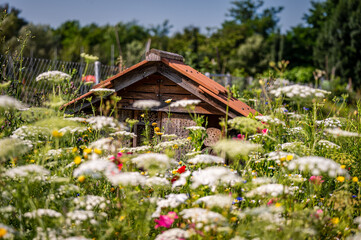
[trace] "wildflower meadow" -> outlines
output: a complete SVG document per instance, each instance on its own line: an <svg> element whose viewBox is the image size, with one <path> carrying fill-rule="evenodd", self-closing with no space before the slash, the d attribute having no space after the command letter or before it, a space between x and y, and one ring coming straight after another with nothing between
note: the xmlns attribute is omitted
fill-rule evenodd
<svg viewBox="0 0 361 240"><path fill-rule="evenodd" d="M47 72L40 75L36 80L48 82L54 89L42 107L29 107L12 97L5 95L0 96L1 126L0 153L0 239L203 239L361 239L360 153L361 139L361 104L351 105L347 103L347 96L336 96L331 92L302 85L266 86L261 80L259 87L264 94L243 100L256 108L258 114L221 121L222 137L212 147L205 147L206 121L192 110L199 100L166 101L170 108L179 107L187 109L195 124L185 129L190 133L184 138L168 133L147 117L151 108L159 106L160 102L149 100L135 102L133 106L143 112L141 120L145 123L141 146L132 146L130 140L136 137L133 128L140 120L128 119L124 122L117 121L116 106L109 99L121 98L109 89L97 89L91 90L102 99L99 109L94 109L93 114L69 115L57 99L68 99L57 89L72 76L59 72ZM170 110L167 117L173 118Z"/></svg>

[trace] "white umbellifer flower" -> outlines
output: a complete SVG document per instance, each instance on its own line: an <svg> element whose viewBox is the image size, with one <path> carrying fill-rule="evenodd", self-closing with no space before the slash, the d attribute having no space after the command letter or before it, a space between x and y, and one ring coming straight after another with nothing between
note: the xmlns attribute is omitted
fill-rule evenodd
<svg viewBox="0 0 361 240"><path fill-rule="evenodd" d="M67 126L58 130L60 131L58 132L62 133L66 133L70 132L71 134L78 133L82 133L88 130L88 128L84 127L73 127Z"/></svg>
<svg viewBox="0 0 361 240"><path fill-rule="evenodd" d="M277 118L270 116L256 116L255 118L263 122L271 124L277 124L285 126L285 123Z"/></svg>
<svg viewBox="0 0 361 240"><path fill-rule="evenodd" d="M16 138L26 140L24 139L35 140L42 139L46 139L48 130L47 128L41 127L28 126L24 125L12 132L11 138Z"/></svg>
<svg viewBox="0 0 361 240"><path fill-rule="evenodd" d="M258 178L254 178L252 179L252 183L256 185L261 185L271 183L275 181L271 178L265 177L260 177Z"/></svg>
<svg viewBox="0 0 361 240"><path fill-rule="evenodd" d="M158 101L154 100L138 100L133 103L133 107L143 109L150 109L156 107L158 107L162 104Z"/></svg>
<svg viewBox="0 0 361 240"><path fill-rule="evenodd" d="M304 133L304 129L301 127L296 127L287 129L286 130L289 135L295 135Z"/></svg>
<svg viewBox="0 0 361 240"><path fill-rule="evenodd" d="M87 54L83 52L83 53L80 54L81 57L85 59L85 61L89 62L93 62L98 61L99 57L93 55Z"/></svg>
<svg viewBox="0 0 361 240"><path fill-rule="evenodd" d="M59 148L61 149L50 149L46 154L46 156L50 157L54 157L56 156L58 157L62 155L63 151L63 149Z"/></svg>
<svg viewBox="0 0 361 240"><path fill-rule="evenodd" d="M27 107L21 103L21 102L12 97L5 95L0 95L0 109L6 109L4 110L12 109L16 109L21 110Z"/></svg>
<svg viewBox="0 0 361 240"><path fill-rule="evenodd" d="M282 194L288 194L289 192L289 191L288 187L281 184L265 184L267 185L262 185L252 190L245 195L248 197L253 197L257 195L262 196L270 195L274 197L278 196Z"/></svg>
<svg viewBox="0 0 361 240"><path fill-rule="evenodd" d="M288 167L291 171L297 168L301 171L305 171L309 170L314 175L319 175L322 173L328 174L330 177L334 177L337 175L348 175L347 171L346 170L341 168L340 164L337 163L330 159L314 156L311 156L307 157L303 157L296 159L292 160L289 164Z"/></svg>
<svg viewBox="0 0 361 240"><path fill-rule="evenodd" d="M339 119L335 118L326 118L328 119L320 120L316 121L316 123L318 126L322 126L328 128L337 128L342 126L341 121Z"/></svg>
<svg viewBox="0 0 361 240"><path fill-rule="evenodd" d="M114 93L115 91L114 89L102 88L93 88L95 89L91 89L90 92L92 92L96 95L100 96L104 96Z"/></svg>
<svg viewBox="0 0 361 240"><path fill-rule="evenodd" d="M193 152L190 152L185 154L186 157L191 158L197 155L202 154L202 151L197 151Z"/></svg>
<svg viewBox="0 0 361 240"><path fill-rule="evenodd" d="M33 164L29 165L25 165L9 169L4 173L4 175L11 178L15 178L26 177L30 175L31 174L39 175L41 176L48 175L50 172L46 169L41 166Z"/></svg>
<svg viewBox="0 0 361 240"><path fill-rule="evenodd" d="M241 156L248 156L250 152L259 150L261 149L261 145L252 143L245 141L235 140L231 139L233 140L221 140L216 143L213 147L214 150L219 153L226 153L230 158L235 159L236 159Z"/></svg>
<svg viewBox="0 0 361 240"><path fill-rule="evenodd" d="M215 163L220 164L224 164L225 162L226 161L222 158L217 156L214 156L206 154L200 154L202 155L198 155L193 158L186 160L190 163L195 164L201 163L206 164L211 164Z"/></svg>
<svg viewBox="0 0 361 240"><path fill-rule="evenodd" d="M268 206L259 206L261 207L251 208L247 208L242 212L239 215L240 218L243 218L248 215L254 217L255 217L259 220L263 221L267 221L275 224L278 225L284 224L285 219L282 217L282 213L285 209L282 207Z"/></svg>
<svg viewBox="0 0 361 240"><path fill-rule="evenodd" d="M292 156L292 159L298 157L296 154L287 152L279 151L273 151L275 152L271 152L267 154L266 155L266 159L269 161L276 161L274 162L279 163L282 161L280 160L284 160L288 157L286 156Z"/></svg>
<svg viewBox="0 0 361 240"><path fill-rule="evenodd" d="M278 145L278 148L281 149L296 149L302 146L304 146L304 143L300 142L289 142L285 143Z"/></svg>
<svg viewBox="0 0 361 240"><path fill-rule="evenodd" d="M16 212L16 208L10 205L4 207L0 207L0 213L7 213Z"/></svg>
<svg viewBox="0 0 361 240"><path fill-rule="evenodd" d="M156 236L155 240L177 240L189 238L190 236L188 232L182 229L178 228L174 228L167 230Z"/></svg>
<svg viewBox="0 0 361 240"><path fill-rule="evenodd" d="M155 146L154 147L155 150L159 151L170 148L174 147L176 144L179 147L181 147L189 143L189 140L185 138L183 139L178 139L170 141L161 142Z"/></svg>
<svg viewBox="0 0 361 240"><path fill-rule="evenodd" d="M164 134L160 137L163 139L174 139L178 137L176 134Z"/></svg>
<svg viewBox="0 0 361 240"><path fill-rule="evenodd" d="M186 130L197 131L206 131L206 129L204 127L200 126L190 126L185 128Z"/></svg>
<svg viewBox="0 0 361 240"><path fill-rule="evenodd" d="M152 178L147 178L146 181L146 185L151 187L156 186L170 186L170 182L165 178L155 177L150 177Z"/></svg>
<svg viewBox="0 0 361 240"><path fill-rule="evenodd" d="M101 196L87 195L85 196L79 197L74 199L73 202L75 206L76 209L80 209L84 208L86 210L92 210L97 207L101 209L103 209L107 206L106 205L110 203L110 201Z"/></svg>
<svg viewBox="0 0 361 240"><path fill-rule="evenodd" d="M228 185L233 185L236 183L242 182L242 178L238 176L238 174L225 167L209 167L207 168L196 171L195 170L192 174L192 188L196 188L201 185L207 185L211 187L212 191L214 191L216 187L219 183L222 183Z"/></svg>
<svg viewBox="0 0 361 240"><path fill-rule="evenodd" d="M115 186L117 185L128 186L128 185L133 186L144 185L146 181L146 177L137 172L120 172L122 173L114 174L106 174L107 179Z"/></svg>
<svg viewBox="0 0 361 240"><path fill-rule="evenodd" d="M152 215L153 218L159 217L161 213L162 208L175 208L182 204L183 203L188 199L188 197L187 195L182 193L183 194L170 194L166 196L166 199L158 199L157 202L157 208L155 212Z"/></svg>
<svg viewBox="0 0 361 240"><path fill-rule="evenodd" d="M122 152L137 153L141 152L145 152L151 150L151 147L149 146L140 146L138 147L128 148L124 147L126 148L120 148L119 151Z"/></svg>
<svg viewBox="0 0 361 240"><path fill-rule="evenodd" d="M177 164L176 163L173 159L170 159L167 155L163 154L155 153L146 153L138 156L132 159L131 161L136 164L138 168L143 168L147 170L155 168L164 170L169 168L173 165Z"/></svg>
<svg viewBox="0 0 361 240"><path fill-rule="evenodd" d="M195 223L212 224L223 223L227 220L222 215L216 212L210 211L206 209L198 208L191 208L189 209L185 209L180 212L180 216L181 214L183 219L188 219L192 222Z"/></svg>
<svg viewBox="0 0 361 240"><path fill-rule="evenodd" d="M65 118L63 119L77 122L86 122L87 119L86 118L78 117L68 117L70 118Z"/></svg>
<svg viewBox="0 0 361 240"><path fill-rule="evenodd" d="M68 211L67 216L70 220L77 221L77 220L81 222L86 220L89 219L93 219L95 215L93 211L81 210L75 210L71 212L69 212Z"/></svg>
<svg viewBox="0 0 361 240"><path fill-rule="evenodd" d="M66 80L70 80L71 78L72 77L68 74L58 71L49 71L41 74L36 77L36 81L46 80L56 82L60 82Z"/></svg>
<svg viewBox="0 0 361 240"><path fill-rule="evenodd" d="M114 136L128 138L133 138L137 137L137 135L133 133L125 131L118 131L114 133L109 134L111 135L109 136Z"/></svg>
<svg viewBox="0 0 361 240"><path fill-rule="evenodd" d="M181 174L180 175L179 179L173 182L172 187L173 188L180 186L184 186L187 182L187 178L191 175L191 172L189 171L187 171Z"/></svg>
<svg viewBox="0 0 361 240"><path fill-rule="evenodd" d="M111 173L115 174L119 172L118 168L117 167L114 163L110 161L105 158L97 158L96 154L91 155L91 160L85 162L75 169L73 173L74 177L77 177L81 175L91 175L94 177L100 177L102 173L105 174Z"/></svg>
<svg viewBox="0 0 361 240"><path fill-rule="evenodd" d="M96 141L91 143L89 146L89 147L94 149L95 148L105 151L114 152L116 151L116 147L114 143L113 145L113 139L111 138L101 138Z"/></svg>
<svg viewBox="0 0 361 240"><path fill-rule="evenodd" d="M334 148L335 148L339 149L340 147L340 146L330 141L326 140L319 140L317 143L317 144L325 147L329 149Z"/></svg>
<svg viewBox="0 0 361 240"><path fill-rule="evenodd" d="M21 155L29 151L30 150L29 143L23 140L15 138L2 138L4 139L0 139L0 160L3 159L7 159L12 157L16 157Z"/></svg>
<svg viewBox="0 0 361 240"><path fill-rule="evenodd" d="M231 207L233 200L233 198L232 197L228 195L223 195L219 194L217 195L212 195L203 197L198 199L195 203L204 203L206 206L211 208L216 206L222 208L227 208Z"/></svg>
<svg viewBox="0 0 361 240"><path fill-rule="evenodd" d="M57 218L62 216L62 214L54 210L50 209L38 209L31 212L28 212L24 214L25 217L32 218L44 217L44 216L48 217L52 217Z"/></svg>
<svg viewBox="0 0 361 240"><path fill-rule="evenodd" d="M104 128L112 128L116 129L117 128L122 129L125 127L121 124L115 119L111 117L99 116L94 116L96 117L91 117L86 120L91 126L92 124L92 128L96 130L101 130Z"/></svg>
<svg viewBox="0 0 361 240"><path fill-rule="evenodd" d="M325 131L326 132L334 136L335 137L360 137L361 135L355 132L351 132L343 130L339 129L341 128L337 128L331 129L333 128L329 128L325 129Z"/></svg>
<svg viewBox="0 0 361 240"><path fill-rule="evenodd" d="M170 104L170 107L184 107L184 108L188 106L195 105L199 104L201 101L202 100L180 100L175 102L174 102Z"/></svg>
<svg viewBox="0 0 361 240"><path fill-rule="evenodd" d="M296 84L294 85L281 87L277 89L271 90L270 93L276 97L281 97L279 96L284 95L289 98L295 99L317 98L325 98L326 95L330 94L330 92L324 90L311 88L311 87Z"/></svg>

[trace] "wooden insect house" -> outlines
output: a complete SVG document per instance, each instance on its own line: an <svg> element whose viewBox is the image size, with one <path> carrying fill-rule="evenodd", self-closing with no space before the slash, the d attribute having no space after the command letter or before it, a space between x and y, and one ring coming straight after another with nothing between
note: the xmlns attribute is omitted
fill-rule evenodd
<svg viewBox="0 0 361 240"><path fill-rule="evenodd" d="M127 118L140 120L134 128L135 133L139 136L144 126L141 116L143 111L133 106L133 103L139 100L155 100L161 103L158 107L151 108L149 112L150 123L156 122L158 127L164 128L166 134L175 134L183 138L189 134L185 127L195 125L188 112L184 107L169 107L170 104L164 101L171 99L173 103L179 100L200 100L200 103L195 106L194 113L206 116L208 123L207 128L208 138L205 142L209 144L217 140L221 132L219 124L221 118L225 117L228 104L228 115L230 119L239 116L247 116L251 113L255 115L256 111L241 101L233 97L228 97L226 88L193 68L185 64L182 56L177 54L154 49L146 53L146 59L140 62L110 78L101 82L93 87L93 89L102 88L113 89L115 94L121 98L117 106L118 120L124 122ZM92 113L91 106L99 107L101 98L95 96L94 91L90 91L83 95L66 104L67 109L73 109L74 112L84 111L86 113ZM134 139L133 146L138 144L140 139ZM170 122L168 118L169 110L171 115ZM91 103L87 99L92 96ZM105 101L110 95L101 100Z"/></svg>

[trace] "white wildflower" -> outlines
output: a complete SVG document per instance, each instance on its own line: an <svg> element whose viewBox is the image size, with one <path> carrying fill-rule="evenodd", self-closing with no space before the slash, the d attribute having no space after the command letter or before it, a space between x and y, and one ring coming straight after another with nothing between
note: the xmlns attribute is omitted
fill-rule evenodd
<svg viewBox="0 0 361 240"><path fill-rule="evenodd" d="M93 211L81 210L75 210L71 212L68 212L67 215L68 219L75 221L78 221L80 223L88 219L92 219L96 216L95 215Z"/></svg>
<svg viewBox="0 0 361 240"><path fill-rule="evenodd" d="M79 197L74 199L73 202L75 206L76 209L79 209L92 210L97 207L101 209L103 209L107 206L106 205L110 203L110 201L101 196L90 195L86 195L86 196Z"/></svg>
<svg viewBox="0 0 361 240"><path fill-rule="evenodd" d="M148 178L147 177L145 185L146 183L146 185L151 187L158 186L170 186L170 182L165 178L155 177L150 177L152 178Z"/></svg>
<svg viewBox="0 0 361 240"><path fill-rule="evenodd" d="M177 240L189 238L190 236L188 232L182 229L178 228L174 228L167 230L156 236L155 240Z"/></svg>
<svg viewBox="0 0 361 240"><path fill-rule="evenodd" d="M113 145L113 139L111 138L101 138L96 141L91 143L89 146L89 147L94 149L95 148L105 151L111 152L115 152L117 148L116 147L114 143Z"/></svg>
<svg viewBox="0 0 361 240"><path fill-rule="evenodd" d="M83 52L83 53L80 54L81 57L84 58L85 61L90 63L93 62L98 61L99 57L93 55L87 54Z"/></svg>
<svg viewBox="0 0 361 240"><path fill-rule="evenodd" d="M150 109L156 107L158 107L162 104L158 101L154 100L138 100L133 103L133 107L143 109Z"/></svg>
<svg viewBox="0 0 361 240"><path fill-rule="evenodd" d="M91 117L86 120L91 126L92 124L92 128L96 130L101 130L104 128L122 129L125 127L115 119L111 117L99 116L94 116L96 117Z"/></svg>
<svg viewBox="0 0 361 240"><path fill-rule="evenodd" d="M166 199L158 199L157 202L157 206L156 210L152 215L153 218L159 217L161 213L162 208L175 208L182 204L183 203L188 199L188 197L187 195L182 193L183 194L170 194L166 196Z"/></svg>
<svg viewBox="0 0 361 240"><path fill-rule="evenodd" d="M236 159L241 156L245 156L249 155L250 152L254 151L261 150L261 145L252 143L245 141L235 140L231 139L233 140L221 140L216 143L213 147L214 150L219 153L226 153L228 157L232 159Z"/></svg>
<svg viewBox="0 0 361 240"><path fill-rule="evenodd" d="M19 101L12 97L5 95L0 95L0 110L3 109L5 110L14 109L22 110L23 109L27 107L24 105Z"/></svg>
<svg viewBox="0 0 361 240"><path fill-rule="evenodd" d="M196 223L210 224L215 223L213 224L222 223L226 221L226 219L222 215L216 212L210 211L206 209L198 208L192 208L188 209L185 209L180 212L180 216L181 215L183 219L189 219L191 222Z"/></svg>
<svg viewBox="0 0 361 240"><path fill-rule="evenodd" d="M114 133L109 134L111 135L109 136L113 136L125 138L129 138L129 139L137 137L137 135L133 133L125 131L118 131Z"/></svg>
<svg viewBox="0 0 361 240"><path fill-rule="evenodd" d="M195 203L204 203L206 206L211 208L216 206L222 208L227 208L231 207L233 200L233 198L232 197L228 195L223 195L219 194L217 195L212 195L203 197L198 199Z"/></svg>
<svg viewBox="0 0 361 240"><path fill-rule="evenodd" d="M324 158L322 157L311 156L307 157L303 157L296 159L292 160L289 164L288 167L291 171L297 168L301 171L310 171L314 175L319 175L322 173L328 174L330 177L334 177L337 175L348 175L348 174L346 170L341 168L340 164L337 163L330 159Z"/></svg>
<svg viewBox="0 0 361 240"><path fill-rule="evenodd" d="M19 156L24 154L30 150L29 145L28 143L23 140L15 138L2 138L4 139L0 139L0 160L3 159L10 159L10 158Z"/></svg>
<svg viewBox="0 0 361 240"><path fill-rule="evenodd" d="M91 89L90 92L93 92L95 95L105 97L103 96L109 95L115 92L115 90L114 89L102 88L93 88L95 89Z"/></svg>
<svg viewBox="0 0 361 240"><path fill-rule="evenodd" d="M198 155L193 158L188 160L189 163L196 164L200 163L203 164L211 164L215 163L220 164L224 164L225 162L226 161L222 158L217 156L214 156L206 154L200 154L202 155Z"/></svg>
<svg viewBox="0 0 361 240"><path fill-rule="evenodd" d="M316 123L319 127L320 126L328 128L337 128L342 126L341 121L339 119L335 118L326 118L328 119L320 120L316 121Z"/></svg>
<svg viewBox="0 0 361 240"><path fill-rule="evenodd" d="M126 148L128 147L122 148L120 148L119 151L122 152L136 153L145 152L151 150L151 147L149 146L138 146L140 147Z"/></svg>
<svg viewBox="0 0 361 240"><path fill-rule="evenodd" d="M50 172L46 169L41 166L33 164L29 165L25 165L9 169L3 174L8 177L13 178L27 177L32 174L42 176L50 174Z"/></svg>
<svg viewBox="0 0 361 240"><path fill-rule="evenodd" d="M186 130L195 131L206 131L206 129L204 127L200 126L190 126L185 128Z"/></svg>
<svg viewBox="0 0 361 240"><path fill-rule="evenodd" d="M176 134L164 134L160 137L163 139L170 139L168 140L174 139L178 137Z"/></svg>
<svg viewBox="0 0 361 240"><path fill-rule="evenodd" d="M176 146L181 147L189 143L189 140L185 138L183 139L178 139L170 141L161 142L155 146L154 147L155 150L160 151L165 149L172 148L176 145Z"/></svg>
<svg viewBox="0 0 361 240"><path fill-rule="evenodd" d="M61 82L65 80L70 80L71 78L71 76L70 75L63 72L57 71L49 71L41 74L36 77L36 81L46 80L54 82Z"/></svg>
<svg viewBox="0 0 361 240"><path fill-rule="evenodd" d="M285 123L277 118L270 116L256 116L255 118L263 122L271 124L276 124L285 126Z"/></svg>
<svg viewBox="0 0 361 240"><path fill-rule="evenodd" d="M120 172L122 173L114 174L109 174L109 172L106 176L108 180L113 184L111 185L118 186L116 185L129 186L127 185L133 186L144 185L146 181L146 177L142 175L138 172Z"/></svg>
<svg viewBox="0 0 361 240"><path fill-rule="evenodd" d="M73 173L74 177L77 177L81 175L91 175L94 177L100 177L102 173L103 174L111 174L111 173L115 174L119 172L118 168L117 167L114 163L110 161L105 158L97 158L95 154L93 154L90 160L83 163L77 168L75 169Z"/></svg>
<svg viewBox="0 0 361 240"><path fill-rule="evenodd" d="M88 128L84 127L73 127L67 126L58 130L60 131L58 132L63 133L72 133L70 134L78 133L82 133L88 130Z"/></svg>
<svg viewBox="0 0 361 240"><path fill-rule="evenodd" d="M197 170L199 171L194 171L192 174L192 188L196 188L201 185L207 185L211 187L212 191L214 191L217 185L220 183L233 186L236 183L242 182L242 178L240 178L236 172L232 172L230 169L223 167L208 167L208 168Z"/></svg>
<svg viewBox="0 0 361 240"><path fill-rule="evenodd" d="M274 197L278 196L282 194L286 194L290 192L289 191L288 187L281 184L265 184L267 185L262 185L252 190L245 195L248 197L253 197L257 195L262 196L270 195Z"/></svg>
<svg viewBox="0 0 361 240"><path fill-rule="evenodd" d="M339 149L340 147L340 146L330 141L326 140L320 140L316 143L319 145L324 147L328 149L332 149L334 148Z"/></svg>
<svg viewBox="0 0 361 240"><path fill-rule="evenodd" d="M189 171L187 171L181 174L180 175L179 179L177 179L177 180L173 182L172 187L174 188L179 186L183 186L186 185L187 181L187 178L190 176L191 172Z"/></svg>
<svg viewBox="0 0 361 240"><path fill-rule="evenodd" d="M33 210L35 211L25 213L24 216L28 218L35 218L33 219L40 217L44 217L44 216L48 217L52 217L57 218L62 216L62 214L54 210L50 209L36 209L38 210Z"/></svg>
<svg viewBox="0 0 361 240"><path fill-rule="evenodd" d="M184 108L192 105L196 105L200 103L202 101L200 100L181 100L174 102L170 104L170 107L175 107L173 108L180 107L184 107Z"/></svg>
<svg viewBox="0 0 361 240"><path fill-rule="evenodd" d="M324 90L312 88L310 87L296 84L294 85L281 87L277 89L271 90L270 93L276 97L280 97L280 96L284 95L289 98L296 99L317 98L325 98L330 92Z"/></svg>
<svg viewBox="0 0 361 240"><path fill-rule="evenodd" d="M170 168L171 166L176 164L176 162L172 159L170 159L167 155L163 154L155 153L146 153L138 156L132 159L131 161L136 164L138 168L142 168L148 170L156 168L157 169L162 169L164 170Z"/></svg>
<svg viewBox="0 0 361 240"><path fill-rule="evenodd" d="M252 179L252 183L256 185L260 185L267 184L275 182L275 180L271 178L267 177L257 177L259 178L254 178Z"/></svg>
<svg viewBox="0 0 361 240"><path fill-rule="evenodd" d="M328 128L324 130L326 131L324 132L326 132L334 136L335 137L360 137L361 135L355 132L351 132L343 130L342 130L339 128Z"/></svg>
<svg viewBox="0 0 361 240"><path fill-rule="evenodd" d="M77 122L86 122L87 119L82 117L68 117L70 118L65 118L63 119Z"/></svg>

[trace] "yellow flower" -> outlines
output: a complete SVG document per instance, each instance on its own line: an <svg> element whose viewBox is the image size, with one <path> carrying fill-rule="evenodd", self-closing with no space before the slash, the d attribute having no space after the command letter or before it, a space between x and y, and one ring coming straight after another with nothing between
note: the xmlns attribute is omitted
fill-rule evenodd
<svg viewBox="0 0 361 240"><path fill-rule="evenodd" d="M73 153L77 152L78 148L76 147L75 146L72 150Z"/></svg>
<svg viewBox="0 0 361 240"><path fill-rule="evenodd" d="M83 183L85 180L85 176L82 175L78 177L78 181L81 183Z"/></svg>
<svg viewBox="0 0 361 240"><path fill-rule="evenodd" d="M346 168L346 165L341 165L341 168L344 169Z"/></svg>
<svg viewBox="0 0 361 240"><path fill-rule="evenodd" d="M345 181L345 177L343 176L338 176L336 179L340 182L344 182Z"/></svg>
<svg viewBox="0 0 361 240"><path fill-rule="evenodd" d="M293 155L287 155L286 159L287 161L291 161L293 159Z"/></svg>
<svg viewBox="0 0 361 240"><path fill-rule="evenodd" d="M277 202L275 205L275 207L279 208L280 206L281 208L282 204Z"/></svg>
<svg viewBox="0 0 361 240"><path fill-rule="evenodd" d="M52 136L57 138L61 138L63 135L63 133L56 131L58 130L53 130L55 131L52 131Z"/></svg>
<svg viewBox="0 0 361 240"><path fill-rule="evenodd" d="M165 100L165 103L169 104L172 100L173 99L169 99Z"/></svg>
<svg viewBox="0 0 361 240"><path fill-rule="evenodd" d="M155 127L154 130L156 132L160 132L160 128L159 127Z"/></svg>
<svg viewBox="0 0 361 240"><path fill-rule="evenodd" d="M115 188L113 187L109 190L112 192L116 191L115 190Z"/></svg>
<svg viewBox="0 0 361 240"><path fill-rule="evenodd" d="M125 218L125 216L121 216L119 219L119 221L123 221Z"/></svg>
<svg viewBox="0 0 361 240"><path fill-rule="evenodd" d="M7 233L7 230L4 228L0 228L0 238L4 237Z"/></svg>
<svg viewBox="0 0 361 240"><path fill-rule="evenodd" d="M143 114L141 114L141 116L143 119L145 115Z"/></svg>
<svg viewBox="0 0 361 240"><path fill-rule="evenodd" d="M236 222L237 221L237 217L233 217L230 219L232 222Z"/></svg>
<svg viewBox="0 0 361 240"><path fill-rule="evenodd" d="M334 225L337 225L339 222L340 221L338 217L334 217L336 218L332 218L331 221Z"/></svg>
<svg viewBox="0 0 361 240"><path fill-rule="evenodd" d="M33 159L31 159L30 162L33 163L36 161Z"/></svg>
<svg viewBox="0 0 361 240"><path fill-rule="evenodd" d="M178 164L180 165L184 162L181 161L179 161Z"/></svg>
<svg viewBox="0 0 361 240"><path fill-rule="evenodd" d="M94 150L94 154L95 153L99 155L103 153L102 152L100 149L95 148Z"/></svg>
<svg viewBox="0 0 361 240"><path fill-rule="evenodd" d="M155 121L153 124L152 122L152 126L155 126L153 127L157 126L157 124Z"/></svg>
<svg viewBox="0 0 361 240"><path fill-rule="evenodd" d="M172 170L172 174L176 174L177 172L177 170Z"/></svg>
<svg viewBox="0 0 361 240"><path fill-rule="evenodd" d="M87 154L89 154L93 151L89 148L87 148L82 151L85 152Z"/></svg>
<svg viewBox="0 0 361 240"><path fill-rule="evenodd" d="M160 132L156 132L156 135L160 136L164 134L165 133Z"/></svg>
<svg viewBox="0 0 361 240"><path fill-rule="evenodd" d="M192 139L192 137L187 137L187 140L191 141Z"/></svg>
<svg viewBox="0 0 361 240"><path fill-rule="evenodd" d="M178 145L176 144L174 144L173 147L173 149L178 149Z"/></svg>
<svg viewBox="0 0 361 240"><path fill-rule="evenodd" d="M281 156L280 161L285 161L286 159L286 157L282 157Z"/></svg>
<svg viewBox="0 0 361 240"><path fill-rule="evenodd" d="M354 182L358 182L358 177L353 177L352 180Z"/></svg>
<svg viewBox="0 0 361 240"><path fill-rule="evenodd" d="M80 156L76 156L74 160L74 162L77 166L78 165L81 163L81 157Z"/></svg>
<svg viewBox="0 0 361 240"><path fill-rule="evenodd" d="M141 175L145 175L145 172L141 172Z"/></svg>

